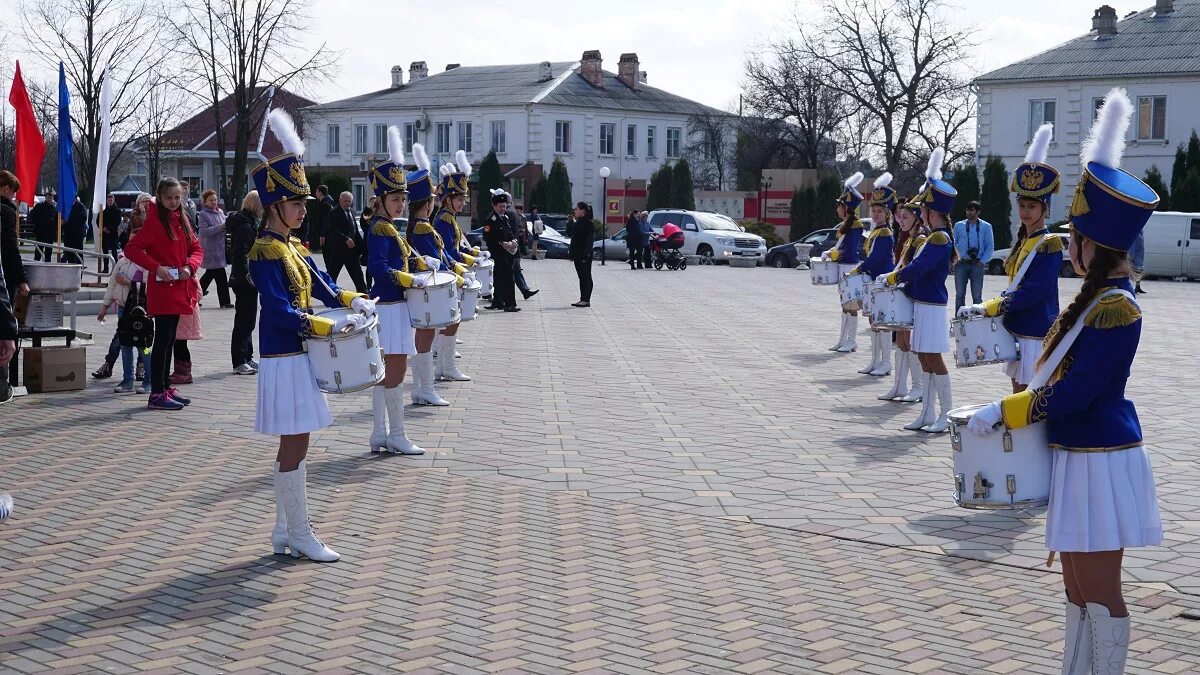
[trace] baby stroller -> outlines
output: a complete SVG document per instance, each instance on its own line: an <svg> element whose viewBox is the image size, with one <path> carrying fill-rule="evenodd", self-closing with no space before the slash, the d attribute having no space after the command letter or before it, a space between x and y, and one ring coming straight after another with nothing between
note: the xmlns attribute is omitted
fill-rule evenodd
<svg viewBox="0 0 1200 675"><path fill-rule="evenodd" d="M684 243L684 233L678 226L669 223L664 226L662 235L657 236L650 242L653 264L655 270L661 270L664 265L670 270L684 270L687 265L686 258L680 251Z"/></svg>

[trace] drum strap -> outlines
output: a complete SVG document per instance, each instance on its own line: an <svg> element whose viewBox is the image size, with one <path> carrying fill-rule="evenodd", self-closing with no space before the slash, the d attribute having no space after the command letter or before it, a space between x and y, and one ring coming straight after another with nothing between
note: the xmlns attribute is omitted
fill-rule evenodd
<svg viewBox="0 0 1200 675"><path fill-rule="evenodd" d="M1042 235L1034 243L1019 269L1018 269L1011 282L1004 292L1005 295L1015 292L1024 276L1032 264L1040 246L1046 235Z"/></svg>
<svg viewBox="0 0 1200 675"><path fill-rule="evenodd" d="M338 295L325 281L323 276L318 271L306 256L300 256L299 253L289 242L288 246L309 268L312 272L312 277L320 282L321 284L330 295L336 298Z"/></svg>
<svg viewBox="0 0 1200 675"><path fill-rule="evenodd" d="M1104 298L1119 294L1123 294L1134 302L1133 296L1127 291L1117 288L1110 288L1096 297L1080 315L1080 317L1066 334L1052 353L1037 369L1028 386L1031 391L1045 386L1054 373L1081 332L1085 324L1084 317L1088 316L1092 311Z"/></svg>

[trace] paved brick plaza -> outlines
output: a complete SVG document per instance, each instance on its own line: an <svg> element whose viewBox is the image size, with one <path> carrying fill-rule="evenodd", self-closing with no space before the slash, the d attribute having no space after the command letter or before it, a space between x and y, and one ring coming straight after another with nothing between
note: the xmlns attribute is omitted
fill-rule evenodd
<svg viewBox="0 0 1200 675"><path fill-rule="evenodd" d="M330 398L337 425L315 436L310 457L311 507L321 535L344 556L339 564L321 565L270 556L273 439L253 434L254 379L230 374L227 337L233 311L204 308L205 341L192 344L198 383L185 389L196 401L185 413L146 412L143 397L110 395L113 381L73 394L29 396L0 408L0 488L15 494L18 512L0 528L0 672L508 672L729 673L1058 672L1062 595L1057 569L1045 570L1041 513L974 512L952 506L948 439L898 430L917 410L875 399L891 382L855 374L870 354L834 355L824 349L837 339L834 290L811 287L803 271L693 267L683 272L631 272L620 263L595 268L597 288L591 310L566 307L576 299L573 269L563 260L525 264L530 282L544 290L517 315L488 314L464 328L461 366L476 382L440 386L454 406L410 413L410 436L432 451L423 458L371 457L365 447L370 424L367 394ZM1135 611L1130 672L1200 672L1200 425L1194 411L1200 362L1190 336L1199 328L1200 285L1155 282L1141 298L1146 326L1131 386L1155 461L1167 546L1128 553L1127 592ZM986 403L1008 387L997 368L953 371L956 403ZM116 322L97 328L97 343L106 344ZM1064 299L1078 286L1064 281Z"/></svg>

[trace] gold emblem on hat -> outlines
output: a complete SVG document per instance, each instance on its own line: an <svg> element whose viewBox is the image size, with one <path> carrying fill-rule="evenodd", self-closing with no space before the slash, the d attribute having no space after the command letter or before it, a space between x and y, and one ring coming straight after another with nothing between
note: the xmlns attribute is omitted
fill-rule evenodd
<svg viewBox="0 0 1200 675"><path fill-rule="evenodd" d="M1022 172L1019 179L1022 189L1029 191L1036 190L1042 186L1045 178L1044 173L1039 170L1030 168Z"/></svg>
<svg viewBox="0 0 1200 675"><path fill-rule="evenodd" d="M393 166L389 172L388 177L393 183L400 184L404 184L406 181L406 177L404 172L399 166Z"/></svg>
<svg viewBox="0 0 1200 675"><path fill-rule="evenodd" d="M289 168L289 174L293 181L300 187L308 187L304 166L298 161L292 164Z"/></svg>

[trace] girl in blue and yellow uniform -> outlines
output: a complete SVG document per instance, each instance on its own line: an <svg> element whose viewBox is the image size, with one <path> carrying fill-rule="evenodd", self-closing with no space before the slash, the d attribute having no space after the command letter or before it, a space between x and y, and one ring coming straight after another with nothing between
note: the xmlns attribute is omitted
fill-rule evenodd
<svg viewBox="0 0 1200 675"><path fill-rule="evenodd" d="M395 228L394 219L402 215L407 199L407 175L404 168L403 144L398 127L392 126L388 128L389 161L374 167L368 176L376 201L376 205L369 224L367 270L375 282L370 293L377 301L381 347L384 353L385 377L382 384L372 388L374 424L370 444L372 454L384 451L408 455L421 455L425 451L407 438L404 425L404 405L402 385L406 373L408 357L418 354L405 289L424 285L424 279L413 272L428 270L425 261L412 250L407 241Z"/></svg>
<svg viewBox="0 0 1200 675"><path fill-rule="evenodd" d="M901 269L882 276L877 280L893 286L903 282L905 295L914 302L914 326L911 338L911 349L917 353L924 375L924 396L921 416L903 429L939 433L949 430L948 412L953 408L949 375L942 354L949 349L949 318L946 310L948 297L945 281L957 258L948 217L957 193L956 189L942 179L943 148L936 148L931 155L926 174L926 183L914 201L920 205L922 218L929 226L931 232L910 263ZM935 412L934 403L936 397L940 406L940 413Z"/></svg>
<svg viewBox="0 0 1200 675"><path fill-rule="evenodd" d="M465 151L458 150L455 164L443 164L440 187L441 205L432 223L442 243L442 257L463 274L475 263L476 259L488 256L477 248L470 247L457 223L456 215L464 209L469 191L468 181L472 168ZM472 380L458 368L455 361L457 336L460 323L445 329L438 334L436 349L436 364L434 376L435 380L468 381Z"/></svg>
<svg viewBox="0 0 1200 675"><path fill-rule="evenodd" d="M921 402L925 394L924 387L924 375L918 355L910 350L911 340L911 330L892 330L896 347L901 351L896 359L895 378L892 388L876 399L904 402ZM920 216L920 206L914 202L902 200L896 209L896 220L899 226L898 237L900 244L893 251L896 258L896 264L892 271L898 271L912 262L918 250L924 245L927 234L924 224ZM906 393L906 379L910 376L912 382Z"/></svg>
<svg viewBox="0 0 1200 675"><path fill-rule="evenodd" d="M984 436L1001 424L1013 430L1044 421L1053 457L1052 479L1046 521L1046 547L1061 554L1067 603L1063 673L1109 675L1123 673L1129 644L1130 617L1121 590L1121 567L1124 548L1161 545L1162 532L1153 474L1135 407L1124 395L1142 330L1141 311L1135 301L1128 252L1157 205L1159 196L1141 180L1118 168L1133 107L1122 89L1114 89L1108 94L1082 152L1081 163L1085 168L1070 209L1072 264L1084 280L1079 292L1051 329L1032 388L984 406L969 420L970 431Z"/></svg>
<svg viewBox="0 0 1200 675"><path fill-rule="evenodd" d="M407 186L410 202L406 235L408 243L424 260L431 270L452 271L457 275L457 284L461 287L466 283L462 276L466 271L466 267L446 257L442 240L430 220L433 207L434 188L428 157L422 144L413 144L414 159L417 169L407 175ZM417 354L413 361L414 384L411 399L414 405L448 406L449 402L440 397L434 387L434 369L432 348L438 329L416 329L415 336ZM458 323L442 330L452 336L457 333ZM453 359L454 340L449 341L449 350Z"/></svg>
<svg viewBox="0 0 1200 675"><path fill-rule="evenodd" d="M257 381L256 431L280 437L274 476L276 499L276 526L271 538L275 554L283 554L288 547L295 558L303 555L317 562L333 562L340 557L315 536L308 518L305 463L310 433L333 423L323 394L319 389L305 349L305 339L365 325L374 303L360 294L340 290L328 275L317 269L304 246L290 233L303 223L310 191L301 160L304 147L288 114L279 108L269 115L269 124L287 153L254 168L252 175L265 211L265 227L248 254L248 273L259 293L261 313L259 337L261 360ZM330 307L350 307L357 312L334 320L314 315L311 305L314 296Z"/></svg>
<svg viewBox="0 0 1200 675"><path fill-rule="evenodd" d="M1003 365L1011 379L1014 394L1024 390L1033 376L1036 364L1042 353L1042 343L1059 312L1058 280L1063 258L1062 239L1048 235L1046 221L1052 195L1058 192L1060 180L1058 171L1045 163L1046 157L1054 126L1048 123L1039 128L1031 144L1024 163L1017 167L1010 188L1017 196L1019 218L1022 226L1017 240L1004 264L1011 286L999 297L980 304L960 307L959 316L980 315L992 317L1003 316L1003 325L1018 340L1020 347L1020 360Z"/></svg>
<svg viewBox="0 0 1200 675"><path fill-rule="evenodd" d="M857 218L857 208L864 198L857 188L864 178L862 172L857 172L845 181L843 194L836 201L836 212L841 223L837 231L837 240L833 248L825 252L824 258L838 263L838 273L839 279L860 262L860 249L862 245L864 224ZM856 351L856 337L858 318L857 310L842 306L841 334L838 343L828 349L847 354Z"/></svg>
<svg viewBox="0 0 1200 675"><path fill-rule="evenodd" d="M893 270L895 266L893 256L894 236L891 227L892 211L895 205L895 191L890 186L892 175L886 172L875 180L870 199L871 230L865 242L866 259L851 270L850 274L865 273L873 280L878 276ZM871 329L872 353L871 362L858 373L882 377L891 374L892 345L890 332Z"/></svg>

